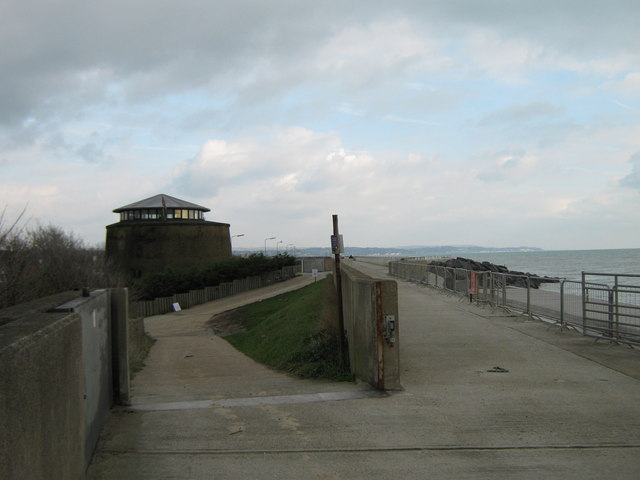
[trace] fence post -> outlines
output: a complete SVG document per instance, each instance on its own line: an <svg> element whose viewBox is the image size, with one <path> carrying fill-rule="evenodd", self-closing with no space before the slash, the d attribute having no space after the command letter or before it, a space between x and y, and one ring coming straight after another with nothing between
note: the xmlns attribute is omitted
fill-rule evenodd
<svg viewBox="0 0 640 480"><path fill-rule="evenodd" d="M608 332L604 335L611 337L615 336L614 335L614 300L615 302L614 295L614 290L609 290L608 293Z"/></svg>
<svg viewBox="0 0 640 480"><path fill-rule="evenodd" d="M527 295L527 312L526 312L530 320L531 320L531 292L530 277L526 275Z"/></svg>
<svg viewBox="0 0 640 480"><path fill-rule="evenodd" d="M562 333L565 324L564 317L565 308L564 307L564 291L565 279L563 279L560 284L560 330Z"/></svg>
<svg viewBox="0 0 640 480"><path fill-rule="evenodd" d="M582 299L582 334L586 336L586 311L588 299L588 292L586 287L585 276L584 270L581 275Z"/></svg>
<svg viewBox="0 0 640 480"><path fill-rule="evenodd" d="M618 275L615 275L614 280L614 312L615 338L618 339L620 334L619 327L619 304L620 306L619 299L619 292Z"/></svg>
<svg viewBox="0 0 640 480"><path fill-rule="evenodd" d="M503 305L505 305L506 307L507 301L507 285L506 276L502 275L504 276L501 276L502 290L502 299Z"/></svg>

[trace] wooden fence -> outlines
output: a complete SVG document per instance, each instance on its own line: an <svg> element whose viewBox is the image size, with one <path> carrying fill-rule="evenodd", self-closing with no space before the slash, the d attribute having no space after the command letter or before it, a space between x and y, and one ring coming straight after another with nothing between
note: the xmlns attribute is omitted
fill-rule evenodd
<svg viewBox="0 0 640 480"><path fill-rule="evenodd" d="M131 302L129 311L130 317L145 317L167 313L174 310L173 304L178 303L183 310L204 303L266 286L295 277L300 271L300 264L293 266L284 267L280 270L239 280L197 290L193 290L186 293L179 293L169 297L160 297L153 300Z"/></svg>

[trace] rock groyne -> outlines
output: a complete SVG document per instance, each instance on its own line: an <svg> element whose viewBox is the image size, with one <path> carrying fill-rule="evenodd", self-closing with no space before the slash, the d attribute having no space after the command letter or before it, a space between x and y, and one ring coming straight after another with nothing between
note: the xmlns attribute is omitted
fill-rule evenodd
<svg viewBox="0 0 640 480"><path fill-rule="evenodd" d="M556 283L560 280L550 277L541 277L528 272L511 271L505 266L501 265L497 265L487 261L480 262L470 259L461 257L457 257L442 261L434 261L430 262L431 265L468 270L479 272L494 272L504 274L506 278L507 285L527 288L527 281L525 277L529 277L529 287L538 289L542 283Z"/></svg>

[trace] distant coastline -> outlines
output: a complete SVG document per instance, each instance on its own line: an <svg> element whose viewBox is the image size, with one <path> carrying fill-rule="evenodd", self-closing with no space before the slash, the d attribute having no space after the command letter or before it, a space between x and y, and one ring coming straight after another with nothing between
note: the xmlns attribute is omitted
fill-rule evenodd
<svg viewBox="0 0 640 480"><path fill-rule="evenodd" d="M542 248L524 246L516 247L489 247L473 245L445 245L443 246L415 246L393 247L345 247L344 255L363 256L415 257L434 256L456 256L474 253L531 252L544 251ZM304 257L327 256L331 255L331 249L328 247L312 247L308 248L296 248L294 255ZM242 253L263 251L264 250L255 248L253 249L237 249L237 253ZM280 250L280 254L286 251Z"/></svg>

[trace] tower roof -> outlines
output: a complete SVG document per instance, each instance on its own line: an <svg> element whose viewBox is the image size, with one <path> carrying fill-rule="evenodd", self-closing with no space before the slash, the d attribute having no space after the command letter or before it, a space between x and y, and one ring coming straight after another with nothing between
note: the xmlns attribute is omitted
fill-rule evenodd
<svg viewBox="0 0 640 480"><path fill-rule="evenodd" d="M114 213L119 213L125 211L156 208L175 208L197 210L204 212L210 211L209 208L202 206L183 200L164 194L159 194L113 210Z"/></svg>

